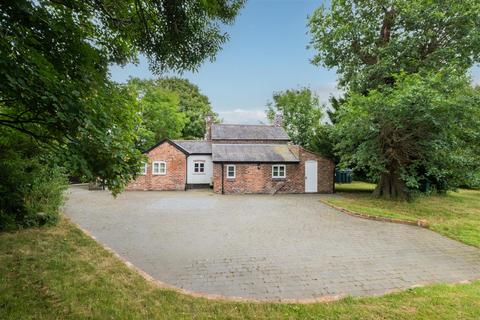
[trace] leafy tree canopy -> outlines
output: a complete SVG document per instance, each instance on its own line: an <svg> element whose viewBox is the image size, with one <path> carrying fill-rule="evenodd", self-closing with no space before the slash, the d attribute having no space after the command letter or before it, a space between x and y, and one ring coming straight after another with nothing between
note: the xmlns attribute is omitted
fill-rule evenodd
<svg viewBox="0 0 480 320"><path fill-rule="evenodd" d="M220 25L232 23L244 0L125 0L121 1L105 0L4 0L0 4L0 124L33 137L38 141L54 148L67 148L70 155L75 155L75 168L82 170L85 176L102 178L113 192L118 192L135 170L139 157L132 149L138 117L129 105L119 100L131 98L125 93L111 84L108 77L108 64L113 63L124 63L135 61L138 53L144 53L149 59L153 71L196 69L204 59L212 59L227 38ZM105 105L116 102L117 106Z"/></svg>
<svg viewBox="0 0 480 320"><path fill-rule="evenodd" d="M309 21L310 32L312 36L311 46L318 51L312 61L315 65L323 65L330 68L335 68L340 76L340 85L358 92L362 92L393 81L392 74L402 72L413 73L431 70L437 70L448 64L465 71L480 59L480 21L478 17L480 10L480 2L476 0L452 1L427 1L393 0L366 1L356 0L333 0L328 11L323 5L315 11Z"/></svg>
<svg viewBox="0 0 480 320"><path fill-rule="evenodd" d="M141 119L141 123L138 128L138 132L139 138L137 144L139 150L145 150L164 138L176 139L182 137L182 132L187 122L187 117L180 109L179 105L180 101L177 93L157 86L156 82L152 80L142 80L134 78L128 82L127 86L131 92L135 95L137 104L138 113Z"/></svg>
<svg viewBox="0 0 480 320"><path fill-rule="evenodd" d="M158 86L174 92L178 94L180 101L180 110L187 116L187 121L182 131L182 137L188 139L203 138L205 135L206 124L205 126L205 119L207 115L213 115L216 119L217 115L212 110L208 97L202 94L197 86L193 84L188 80L175 77L166 77L158 79L155 83Z"/></svg>
<svg viewBox="0 0 480 320"><path fill-rule="evenodd" d="M353 93L339 111L335 131L338 151L344 165L368 172L379 183L375 192L379 196L399 198L408 196L407 190L418 189L422 182L429 181L440 191L453 189L463 183L468 172L480 172L480 92L472 88L468 78L457 74L453 69L446 72L434 73L424 76L417 74L410 75L403 73L395 76L395 85L385 85L379 89L370 91L368 95Z"/></svg>
<svg viewBox="0 0 480 320"><path fill-rule="evenodd" d="M287 90L282 92L274 93L273 98L273 103L269 103L267 107L267 116L272 122L277 114L283 115L283 126L294 144L298 144L306 148L310 147L313 138L316 130L320 125L323 114L318 98L310 89L304 88L293 90Z"/></svg>

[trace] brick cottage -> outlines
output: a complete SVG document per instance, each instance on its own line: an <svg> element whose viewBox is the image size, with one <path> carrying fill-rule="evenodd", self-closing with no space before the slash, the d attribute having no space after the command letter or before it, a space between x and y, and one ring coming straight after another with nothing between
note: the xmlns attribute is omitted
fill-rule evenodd
<svg viewBox="0 0 480 320"><path fill-rule="evenodd" d="M332 193L334 186L334 165L332 161L293 144L284 130L280 125L246 125L212 124L207 120L206 140L163 140L145 152L149 159L139 176L127 186L127 190L183 190L200 187L213 187L214 192L223 194L242 193Z"/></svg>

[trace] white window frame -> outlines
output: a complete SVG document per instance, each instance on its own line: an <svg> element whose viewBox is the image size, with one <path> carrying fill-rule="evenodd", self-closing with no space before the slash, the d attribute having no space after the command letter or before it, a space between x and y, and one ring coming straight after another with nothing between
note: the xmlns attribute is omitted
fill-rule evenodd
<svg viewBox="0 0 480 320"><path fill-rule="evenodd" d="M147 175L148 165L147 161L146 163L145 161L143 164L143 170L141 170L139 174L142 175Z"/></svg>
<svg viewBox="0 0 480 320"><path fill-rule="evenodd" d="M152 164L152 175L166 175L167 171L167 165L165 161L153 161ZM158 164L158 167L159 171L157 172L155 172L155 165ZM161 170L161 164L164 164L164 168L163 173Z"/></svg>
<svg viewBox="0 0 480 320"><path fill-rule="evenodd" d="M203 160L195 160L193 163L193 174L200 175L205 175L205 161ZM198 167L199 171L197 173L195 170L195 165L198 164ZM204 166L200 166L201 163ZM202 170L201 172L200 170L201 168Z"/></svg>
<svg viewBox="0 0 480 320"><path fill-rule="evenodd" d="M236 166L234 165L227 165L226 168L226 175L227 179L235 179L236 177ZM230 171L229 173L229 168L233 168L233 176L231 176L229 175Z"/></svg>
<svg viewBox="0 0 480 320"><path fill-rule="evenodd" d="M282 164L275 164L277 165L272 165L272 178L275 179L282 179L286 178L286 165ZM281 177L280 172L280 168L282 168L283 166L283 174ZM274 174L275 168L277 168L277 172L278 174L276 177Z"/></svg>

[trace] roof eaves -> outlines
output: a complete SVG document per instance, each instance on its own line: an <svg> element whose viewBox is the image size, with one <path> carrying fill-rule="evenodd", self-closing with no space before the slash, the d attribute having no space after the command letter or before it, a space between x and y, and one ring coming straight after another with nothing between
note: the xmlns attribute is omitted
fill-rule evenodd
<svg viewBox="0 0 480 320"><path fill-rule="evenodd" d="M186 155L189 155L190 153L179 145L171 140L167 138L165 138L150 148L142 152L144 154L145 154L151 151L157 147L161 145L166 142L167 142L173 146L175 147Z"/></svg>

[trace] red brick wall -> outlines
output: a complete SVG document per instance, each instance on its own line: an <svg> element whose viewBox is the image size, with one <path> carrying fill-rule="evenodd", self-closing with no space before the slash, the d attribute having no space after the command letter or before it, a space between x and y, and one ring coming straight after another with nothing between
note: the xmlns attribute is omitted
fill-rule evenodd
<svg viewBox="0 0 480 320"><path fill-rule="evenodd" d="M185 190L186 178L186 155L167 141L148 152L148 166L146 175L140 175L126 187L126 190ZM152 175L152 161L166 161L166 175Z"/></svg>
<svg viewBox="0 0 480 320"><path fill-rule="evenodd" d="M286 178L282 179L272 179L272 164L268 163L258 164L246 164L236 163L236 175L235 179L228 179L226 175L226 164L224 164L224 193L303 193L305 189L304 169L306 160L317 160L318 188L319 193L333 193L333 176L334 166L333 162L318 155L314 154L296 146L292 146L294 152L298 154L300 161L298 164L286 164ZM214 192L221 193L222 189L222 164L215 163L213 175L214 185Z"/></svg>

